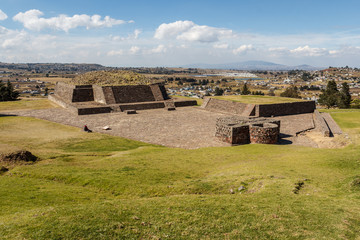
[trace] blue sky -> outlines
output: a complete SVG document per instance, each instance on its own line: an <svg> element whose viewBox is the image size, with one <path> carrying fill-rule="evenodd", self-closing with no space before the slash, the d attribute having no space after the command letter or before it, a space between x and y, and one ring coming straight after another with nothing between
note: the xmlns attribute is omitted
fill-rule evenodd
<svg viewBox="0 0 360 240"><path fill-rule="evenodd" d="M227 63L254 60L262 60L291 65L308 64L316 66L351 66L360 67L360 16L358 12L360 1L328 1L318 0L288 1L220 0L144 1L122 1L68 0L56 1L34 0L0 0L0 62L61 62L98 63L109 66L180 66L195 63Z"/></svg>

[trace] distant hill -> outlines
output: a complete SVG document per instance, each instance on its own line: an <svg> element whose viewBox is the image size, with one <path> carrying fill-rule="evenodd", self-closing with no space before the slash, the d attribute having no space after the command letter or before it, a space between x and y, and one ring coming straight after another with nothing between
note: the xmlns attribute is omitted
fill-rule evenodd
<svg viewBox="0 0 360 240"><path fill-rule="evenodd" d="M268 70L266 71L273 70L277 71L284 70L308 70L306 71L319 70L324 68L318 67L314 67L309 65L287 66L289 65L278 64L270 62L262 61L246 61L244 62L233 63L221 64L193 64L184 66L182 67L189 68L194 68L215 69L226 69L247 70Z"/></svg>
<svg viewBox="0 0 360 240"><path fill-rule="evenodd" d="M80 72L96 71L103 70L107 69L107 68L99 64L88 64L66 63L4 63L0 62L0 68L5 68L15 70L20 70L35 71L39 72L54 71Z"/></svg>

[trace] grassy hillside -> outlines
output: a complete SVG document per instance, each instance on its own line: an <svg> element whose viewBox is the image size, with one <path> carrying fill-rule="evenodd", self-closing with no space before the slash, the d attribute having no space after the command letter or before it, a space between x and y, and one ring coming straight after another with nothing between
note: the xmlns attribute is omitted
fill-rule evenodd
<svg viewBox="0 0 360 240"><path fill-rule="evenodd" d="M215 98L223 100L227 100L251 104L273 104L278 103L293 102L304 101L300 99L290 98L280 97L270 96L250 95L227 95L225 96L217 96L213 98Z"/></svg>
<svg viewBox="0 0 360 240"><path fill-rule="evenodd" d="M153 81L143 75L131 71L115 70L105 70L103 71L98 71L88 72L75 77L75 78L70 81L71 83L80 85L95 84L104 86L105 85L128 85L149 84Z"/></svg>
<svg viewBox="0 0 360 240"><path fill-rule="evenodd" d="M79 129L33 118L6 116L0 117L0 150L15 149L27 149L42 159L34 165L9 166L11 171L0 175L0 235L2 239L237 239L357 239L360 228L360 142L356 140L360 135L360 111L344 111L336 110L332 114L344 131L349 133L354 144L342 149L319 149L287 145L248 145L232 147L189 150L168 148L95 133L85 133Z"/></svg>

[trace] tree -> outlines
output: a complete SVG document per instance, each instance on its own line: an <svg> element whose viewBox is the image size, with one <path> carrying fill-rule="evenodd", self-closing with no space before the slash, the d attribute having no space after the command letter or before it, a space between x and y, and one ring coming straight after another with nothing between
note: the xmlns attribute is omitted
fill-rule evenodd
<svg viewBox="0 0 360 240"><path fill-rule="evenodd" d="M322 91L322 94L320 94L318 102L320 103L318 104L324 105L328 108L335 106L338 104L339 92L337 88L336 82L333 80L332 80L328 82L327 85L326 89Z"/></svg>
<svg viewBox="0 0 360 240"><path fill-rule="evenodd" d="M223 95L224 90L218 87L216 87L215 90L215 96L219 96Z"/></svg>
<svg viewBox="0 0 360 240"><path fill-rule="evenodd" d="M348 108L350 107L351 99L350 91L349 86L345 81L343 84L342 82L342 87L340 93L339 92L338 103L338 107L341 108Z"/></svg>
<svg viewBox="0 0 360 240"><path fill-rule="evenodd" d="M16 91L14 91L13 87L9 80L8 81L6 85L0 80L0 101L12 101L17 99L19 95L20 94Z"/></svg>
<svg viewBox="0 0 360 240"><path fill-rule="evenodd" d="M288 87L285 91L280 94L281 97L296 98L301 98L300 94L299 96L298 88L295 86L291 86L289 87Z"/></svg>
<svg viewBox="0 0 360 240"><path fill-rule="evenodd" d="M48 90L49 90L46 86L44 96L48 96Z"/></svg>
<svg viewBox="0 0 360 240"><path fill-rule="evenodd" d="M242 91L241 89L241 94L244 95L249 95L251 93L248 87L247 88L247 84L246 82L243 86Z"/></svg>

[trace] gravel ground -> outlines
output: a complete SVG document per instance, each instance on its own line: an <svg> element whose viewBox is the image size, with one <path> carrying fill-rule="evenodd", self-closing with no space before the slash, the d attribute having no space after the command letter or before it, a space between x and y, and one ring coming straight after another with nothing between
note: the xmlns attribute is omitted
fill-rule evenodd
<svg viewBox="0 0 360 240"><path fill-rule="evenodd" d="M90 129L94 131L141 141L171 147L176 147L190 149L205 147L216 147L229 146L229 144L219 141L214 136L216 118L227 115L224 114L206 111L198 107L185 107L178 108L174 111L167 111L163 109L144 110L132 115L121 112L106 114L100 114L76 116L64 108L58 108L35 110L4 112L1 114L9 114L34 117L81 128L85 125ZM295 115L278 117L281 121L281 135L282 139L279 144L293 144L317 147L317 144L305 136L296 136L297 132L303 131L314 127L313 122L312 114ZM103 126L109 126L112 130L103 130Z"/></svg>

